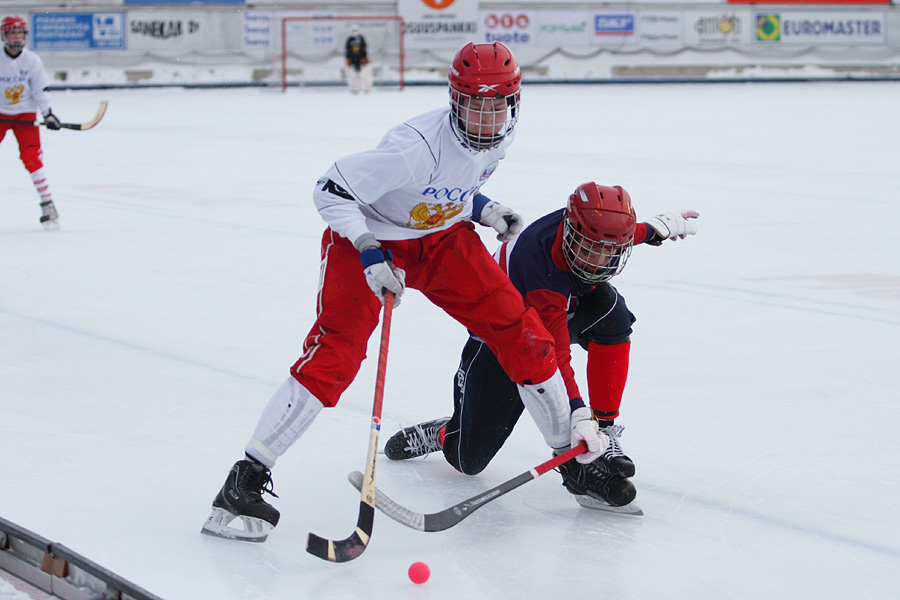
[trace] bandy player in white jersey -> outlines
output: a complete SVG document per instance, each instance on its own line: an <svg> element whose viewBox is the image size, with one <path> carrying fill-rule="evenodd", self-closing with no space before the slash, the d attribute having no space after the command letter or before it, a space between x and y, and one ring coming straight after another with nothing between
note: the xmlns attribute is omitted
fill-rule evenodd
<svg viewBox="0 0 900 600"><path fill-rule="evenodd" d="M20 157L39 195L42 214L40 221L46 229L58 228L58 217L43 164L39 127L34 124L38 110L43 115L45 127L52 130L60 130L60 122L51 110L48 89L49 81L41 59L25 47L28 30L24 20L13 15L3 18L0 28L3 44L3 50L0 55L0 143L10 129L19 143ZM26 123L13 123L7 121L23 121Z"/></svg>
<svg viewBox="0 0 900 600"><path fill-rule="evenodd" d="M501 43L467 44L456 55L450 69L450 106L415 117L390 130L375 149L338 159L317 183L312 197L327 226L322 241L317 316L289 376L268 402L244 451L246 457L234 465L217 497L202 532L216 536L262 542L279 520L279 511L262 499L263 492L271 492L271 470L278 458L306 431L323 407L334 407L359 370L370 336L377 326L386 289L393 293L397 305L407 285L417 290L487 344L520 390L522 400L550 448L559 453L584 440L589 450L577 458L590 463L605 450L607 441L581 399L571 404L556 361L553 340L533 308L526 309L522 297L481 242L473 223L493 227L502 241L514 239L524 226L520 217L510 209L480 194L480 188L492 175L511 141L519 112L521 73L513 54ZM237 518L243 520L243 529L228 525Z"/></svg>

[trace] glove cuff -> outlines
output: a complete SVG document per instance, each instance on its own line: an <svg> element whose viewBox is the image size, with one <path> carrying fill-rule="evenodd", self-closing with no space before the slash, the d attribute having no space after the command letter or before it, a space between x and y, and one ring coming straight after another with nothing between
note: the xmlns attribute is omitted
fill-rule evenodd
<svg viewBox="0 0 900 600"><path fill-rule="evenodd" d="M385 262L391 258L388 252L383 251L380 247L371 247L360 253L360 260L364 267L367 268L373 265Z"/></svg>
<svg viewBox="0 0 900 600"><path fill-rule="evenodd" d="M379 248L382 246L371 232L366 232L358 237L353 243L355 248L361 253L368 248L374 247Z"/></svg>
<svg viewBox="0 0 900 600"><path fill-rule="evenodd" d="M481 223L481 214L484 207L491 201L488 197L484 195L479 193L474 196L473 200L473 204L472 221L474 222Z"/></svg>

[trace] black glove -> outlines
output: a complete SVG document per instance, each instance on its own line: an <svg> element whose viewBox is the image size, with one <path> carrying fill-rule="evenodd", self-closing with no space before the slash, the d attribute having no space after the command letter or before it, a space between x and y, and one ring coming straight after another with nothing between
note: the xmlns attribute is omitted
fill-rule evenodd
<svg viewBox="0 0 900 600"><path fill-rule="evenodd" d="M52 112L52 110L48 110L46 114L44 114L44 125L50 130L61 130L61 124L59 120Z"/></svg>

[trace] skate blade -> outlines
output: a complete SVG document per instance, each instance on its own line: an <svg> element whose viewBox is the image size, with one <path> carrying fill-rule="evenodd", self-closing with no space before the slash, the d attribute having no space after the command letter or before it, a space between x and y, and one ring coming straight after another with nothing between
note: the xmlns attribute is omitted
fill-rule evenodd
<svg viewBox="0 0 900 600"><path fill-rule="evenodd" d="M51 230L57 230L60 226L58 220L50 220L42 222L43 229L50 231Z"/></svg>
<svg viewBox="0 0 900 600"><path fill-rule="evenodd" d="M202 534L228 539L252 542L264 542L273 528L271 524L261 519L235 515L221 508L213 508L207 520L201 530ZM240 518L244 528L240 529L230 526L230 522Z"/></svg>
<svg viewBox="0 0 900 600"><path fill-rule="evenodd" d="M580 506L589 509L615 513L632 515L637 516L641 516L644 514L640 506L634 500L627 505L616 507L586 495L577 495L576 500Z"/></svg>

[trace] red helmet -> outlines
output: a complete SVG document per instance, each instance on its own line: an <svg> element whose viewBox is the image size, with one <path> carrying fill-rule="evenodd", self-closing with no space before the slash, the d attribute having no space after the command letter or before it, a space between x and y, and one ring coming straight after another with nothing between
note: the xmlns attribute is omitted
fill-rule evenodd
<svg viewBox="0 0 900 600"><path fill-rule="evenodd" d="M24 41L13 43L7 40L7 34L14 31L20 31L27 36L28 30L26 22L22 18L15 16L9 16L4 18L0 24L0 37L6 46L11 52L20 52L24 46Z"/></svg>
<svg viewBox="0 0 900 600"><path fill-rule="evenodd" d="M453 125L462 143L475 150L485 150L497 146L513 129L518 117L519 94L521 86L521 71L512 52L500 42L478 44L468 42L456 55L450 67L449 78Z"/></svg>
<svg viewBox="0 0 900 600"><path fill-rule="evenodd" d="M513 54L506 46L499 42L478 44L468 43L456 54L450 68L449 79L451 88L466 95L488 97L505 97L517 93L521 86L521 71Z"/></svg>
<svg viewBox="0 0 900 600"><path fill-rule="evenodd" d="M593 284L605 281L622 271L631 251L636 225L636 217L628 192L619 186L609 187L590 182L579 186L569 198L564 224L563 239L563 253L572 272L584 282Z"/></svg>

